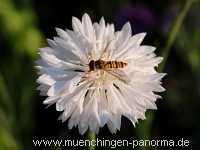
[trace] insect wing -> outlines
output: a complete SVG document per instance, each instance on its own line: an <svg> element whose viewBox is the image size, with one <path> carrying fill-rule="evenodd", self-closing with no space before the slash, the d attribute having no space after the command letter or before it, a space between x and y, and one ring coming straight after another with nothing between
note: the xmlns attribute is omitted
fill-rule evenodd
<svg viewBox="0 0 200 150"><path fill-rule="evenodd" d="M106 69L105 71L118 79L126 83L129 83L130 81L129 77L121 70L117 69L111 69L113 70L109 69Z"/></svg>

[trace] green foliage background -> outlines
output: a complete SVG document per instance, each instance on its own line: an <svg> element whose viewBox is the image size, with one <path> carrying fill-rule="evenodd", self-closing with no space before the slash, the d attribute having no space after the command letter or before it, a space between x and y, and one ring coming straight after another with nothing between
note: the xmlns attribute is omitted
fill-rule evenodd
<svg viewBox="0 0 200 150"><path fill-rule="evenodd" d="M32 0L0 0L0 150L17 150L34 149L32 140L37 137L41 138L49 136L48 132L54 131L50 136L54 138L59 137L80 137L76 130L68 131L66 126L59 123L52 125L53 128L48 128L48 123L57 122L58 117L53 107L52 110L57 116L49 117L46 124L42 121L45 117L38 113L46 111L46 114L52 115L48 110L41 111L40 108L45 109L42 103L43 98L39 97L36 88L36 71L34 68L34 62L37 58L38 48L46 45L45 38L54 34L55 32L53 28L58 25L62 27L70 27L70 20L63 24L65 17L58 23L56 18L61 19L57 14L56 9L52 9L53 5L51 1L45 1L41 2ZM126 129L122 129L117 135L112 135L108 133L106 128L97 136L114 138L127 137L126 135L144 139L161 138L166 136L171 137L184 137L189 139L193 148L198 148L200 139L200 119L199 115L200 111L200 40L200 4L198 0L182 0L160 2L161 6L167 10L172 1L177 8L177 17L173 18L170 28L170 32L166 36L158 31L159 35L152 39L153 43L159 49L156 51L166 59L159 69L169 74L164 81L164 85L167 90L163 95L164 99L158 102L158 112L147 111L147 120L141 121L135 129L125 120L124 122ZM103 16L110 21L116 21L115 14L122 6L132 3L133 5L139 1L124 0L109 1L103 0L98 0L94 2L87 1L83 2L77 1L77 8L69 14L80 16L86 11L94 18L99 18ZM47 23L52 23L52 26L42 25L42 19L47 19ZM64 13L70 12L71 5L66 3L67 12ZM149 1L142 1L143 4L149 5ZM50 28L44 31L44 27ZM157 14L161 10L157 10ZM80 138L87 138L85 136ZM72 19L67 17L68 20Z"/></svg>

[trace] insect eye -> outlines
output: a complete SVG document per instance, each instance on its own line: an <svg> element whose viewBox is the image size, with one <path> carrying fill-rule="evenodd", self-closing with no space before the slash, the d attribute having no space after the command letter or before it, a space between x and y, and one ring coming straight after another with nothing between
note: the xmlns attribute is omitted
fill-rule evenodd
<svg viewBox="0 0 200 150"><path fill-rule="evenodd" d="M94 70L94 66L95 62L94 60L91 60L89 64L89 68L92 70Z"/></svg>

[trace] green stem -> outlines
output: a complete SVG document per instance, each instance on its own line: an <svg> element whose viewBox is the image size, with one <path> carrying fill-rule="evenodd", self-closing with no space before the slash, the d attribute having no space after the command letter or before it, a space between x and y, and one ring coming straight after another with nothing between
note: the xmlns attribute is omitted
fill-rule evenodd
<svg viewBox="0 0 200 150"><path fill-rule="evenodd" d="M88 131L88 138L90 141L94 141L95 140L96 142L96 134L94 132L90 131ZM95 146L90 145L89 148L89 150L95 150Z"/></svg>
<svg viewBox="0 0 200 150"><path fill-rule="evenodd" d="M182 10L175 20L174 25L172 27L167 40L167 44L165 48L163 50L161 54L164 58L164 59L160 65L159 67L159 71L161 72L163 71L167 60L172 46L176 38L177 34L179 31L184 19L192 4L195 0L186 0L185 4Z"/></svg>

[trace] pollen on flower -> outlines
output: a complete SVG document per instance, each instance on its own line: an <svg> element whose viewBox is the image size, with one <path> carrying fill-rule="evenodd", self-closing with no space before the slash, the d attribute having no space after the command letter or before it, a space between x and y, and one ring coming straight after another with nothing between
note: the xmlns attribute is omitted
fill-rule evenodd
<svg viewBox="0 0 200 150"><path fill-rule="evenodd" d="M84 14L81 21L75 17L72 18L72 26L73 30L64 30L56 28L58 36L52 40L48 40L49 46L44 48L40 49L40 54L41 58L38 62L38 67L40 75L37 81L40 85L38 88L43 95L47 95L47 99L44 100L44 104L51 105L56 103L56 111L62 111L60 118L63 122L67 120L69 129L78 126L80 134L84 134L89 129L97 133L99 132L99 128L107 124L111 133L116 133L121 127L121 117L124 116L130 120L134 126L138 119L144 119L146 110L149 109L156 109L155 101L161 97L153 92L161 92L165 90L161 85L161 80L165 75L165 73L159 73L154 69L162 61L162 57L156 57L155 52L155 47L146 45L141 45L146 33L140 33L133 36L130 24L126 23L120 31L115 32L114 24L106 24L103 17L99 23L92 23L89 15Z"/></svg>

